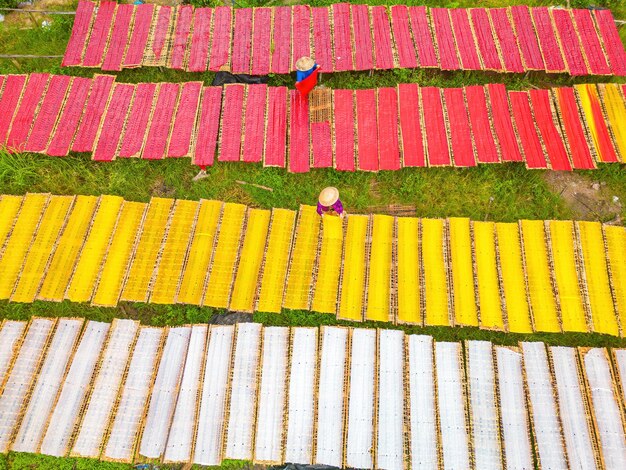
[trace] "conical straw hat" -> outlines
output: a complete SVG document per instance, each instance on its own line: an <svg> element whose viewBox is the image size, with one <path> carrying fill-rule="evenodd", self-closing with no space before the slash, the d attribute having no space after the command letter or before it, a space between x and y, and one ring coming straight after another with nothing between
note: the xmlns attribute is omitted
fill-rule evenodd
<svg viewBox="0 0 626 470"><path fill-rule="evenodd" d="M306 56L298 59L295 65L297 70L304 72L305 72L311 69L315 65L315 61L311 58Z"/></svg>
<svg viewBox="0 0 626 470"><path fill-rule="evenodd" d="M322 190L319 196L319 203L326 207L331 206L336 203L339 198L339 192L337 188L333 187L327 187Z"/></svg>

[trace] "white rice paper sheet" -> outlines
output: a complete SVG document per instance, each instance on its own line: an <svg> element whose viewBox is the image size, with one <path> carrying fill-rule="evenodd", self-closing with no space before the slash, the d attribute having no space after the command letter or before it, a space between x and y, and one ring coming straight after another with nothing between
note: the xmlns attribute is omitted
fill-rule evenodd
<svg viewBox="0 0 626 470"><path fill-rule="evenodd" d="M228 425L226 435L225 459L253 460L253 440L257 387L257 372L259 364L262 325L254 323L241 323L237 327L235 354L233 365Z"/></svg>
<svg viewBox="0 0 626 470"><path fill-rule="evenodd" d="M15 321L6 321L2 323L2 327L0 330L0 389L1 389L14 356L19 349L20 341L21 340L27 325L27 322Z"/></svg>
<svg viewBox="0 0 626 470"><path fill-rule="evenodd" d="M224 431L225 403L229 376L231 369L231 362L234 333L234 326L211 326L207 350L201 403L199 411L197 433L195 444L194 463L202 465L220 465L222 458L221 454Z"/></svg>
<svg viewBox="0 0 626 470"><path fill-rule="evenodd" d="M443 462L443 468L452 470L465 469L471 468L469 447L463 386L462 366L460 358L460 344L453 342L436 342L435 347L438 404Z"/></svg>
<svg viewBox="0 0 626 470"><path fill-rule="evenodd" d="M583 359L585 371L589 388L589 393L593 406L598 434L600 448L602 452L605 469L621 470L626 469L626 441L623 418L615 391L611 369L606 349L594 348L584 354Z"/></svg>
<svg viewBox="0 0 626 470"><path fill-rule="evenodd" d="M19 419L21 409L35 377L38 365L44 354L49 335L55 324L54 320L37 318L31 321L12 369L9 373L0 395L0 453L6 453L9 449L10 441Z"/></svg>
<svg viewBox="0 0 626 470"><path fill-rule="evenodd" d="M613 352L615 356L616 362L616 366L619 377L620 387L623 395L622 397L623 403L626 403L626 349L614 349Z"/></svg>
<svg viewBox="0 0 626 470"><path fill-rule="evenodd" d="M68 453L71 439L76 425L83 409L83 403L90 389L95 368L106 340L111 324L89 321L83 331L79 344L73 357L72 363L65 378L40 449L41 454L51 455L59 457L64 456Z"/></svg>
<svg viewBox="0 0 626 470"><path fill-rule="evenodd" d="M554 369L559 406L570 469L587 470L597 468L593 444L589 427L583 393L580 387L579 380L578 363L575 349L567 347L550 347L550 351Z"/></svg>
<svg viewBox="0 0 626 470"><path fill-rule="evenodd" d="M108 460L128 462L133 459L135 446L153 382L154 371L157 367L159 348L161 344L164 330L160 328L141 327L123 388L121 397L111 429L109 437L104 450L103 457Z"/></svg>
<svg viewBox="0 0 626 470"><path fill-rule="evenodd" d="M433 352L433 342L432 337L423 335L409 335L408 341L409 378L410 434L411 469L438 470L437 422L434 375Z"/></svg>
<svg viewBox="0 0 626 470"><path fill-rule="evenodd" d="M199 397L203 368L208 329L208 325L194 325L192 328L186 360L177 403L169 434L164 458L166 462L190 462L191 454L195 429L197 406L199 402Z"/></svg>
<svg viewBox="0 0 626 470"><path fill-rule="evenodd" d="M285 454L285 461L295 463L310 464L312 460L313 448L314 413L315 382L318 365L318 328L292 328L292 334L290 376L289 381L287 434Z"/></svg>
<svg viewBox="0 0 626 470"><path fill-rule="evenodd" d="M106 431L112 419L113 408L118 397L133 345L139 329L138 321L115 319L112 324L109 338L103 354L101 363L81 423L71 454L84 457L99 458Z"/></svg>
<svg viewBox="0 0 626 470"><path fill-rule="evenodd" d="M75 319L59 319L55 331L49 345L48 350L29 400L21 425L12 445L12 450L18 452L28 452L33 453L37 452L40 443L45 429L45 425L50 414L60 386L83 325L83 320Z"/></svg>
<svg viewBox="0 0 626 470"><path fill-rule="evenodd" d="M466 341L468 383L469 389L469 402L473 437L475 466L480 469L502 469L502 462L499 419L497 409L495 374L493 359L493 352L491 343L487 341Z"/></svg>
<svg viewBox="0 0 626 470"><path fill-rule="evenodd" d="M377 349L376 329L355 329L352 331L351 348L350 377L350 386L348 406L348 422L346 450L346 463L347 467L364 469L373 467L373 426L375 387L376 347Z"/></svg>
<svg viewBox="0 0 626 470"><path fill-rule="evenodd" d="M536 444L538 458L542 469L567 470L567 463L558 413L547 354L544 343L538 342L522 342L523 362L529 401L529 406L532 411L532 419L533 433Z"/></svg>
<svg viewBox="0 0 626 470"><path fill-rule="evenodd" d="M319 374L316 443L315 463L338 467L342 467L343 441L344 399L346 354L349 330L345 328L335 327L322 327L321 332L322 340Z"/></svg>
<svg viewBox="0 0 626 470"><path fill-rule="evenodd" d="M289 338L289 328L279 327L266 327L263 331L263 343L262 366L256 427L255 448L254 462L258 462L278 464L282 462L284 420L286 399Z"/></svg>
<svg viewBox="0 0 626 470"><path fill-rule="evenodd" d="M495 347L498 371L500 406L503 436L503 445L507 470L525 470L534 468L529 427L527 417L527 411L522 370L522 355L518 352L505 347Z"/></svg>
<svg viewBox="0 0 626 470"><path fill-rule="evenodd" d="M164 346L155 382L150 395L150 402L143 430L139 452L142 456L153 459L161 458L165 450L169 431L178 396L178 392L190 340L191 326L170 328Z"/></svg>
<svg viewBox="0 0 626 470"><path fill-rule="evenodd" d="M404 365L405 361L404 340L404 332L395 330L378 330L379 342L378 391L378 414L377 451L377 468L392 470L400 470L404 468Z"/></svg>

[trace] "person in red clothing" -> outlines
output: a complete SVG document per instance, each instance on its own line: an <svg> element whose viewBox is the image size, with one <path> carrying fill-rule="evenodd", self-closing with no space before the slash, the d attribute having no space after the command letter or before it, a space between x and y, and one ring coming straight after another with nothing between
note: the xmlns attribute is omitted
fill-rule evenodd
<svg viewBox="0 0 626 470"><path fill-rule="evenodd" d="M347 215L339 198L339 192L337 188L333 187L327 187L322 190L318 199L317 212L322 218L325 214L338 215L342 220Z"/></svg>
<svg viewBox="0 0 626 470"><path fill-rule="evenodd" d="M311 57L302 57L296 61L296 81L295 86L305 98L317 84L320 67Z"/></svg>

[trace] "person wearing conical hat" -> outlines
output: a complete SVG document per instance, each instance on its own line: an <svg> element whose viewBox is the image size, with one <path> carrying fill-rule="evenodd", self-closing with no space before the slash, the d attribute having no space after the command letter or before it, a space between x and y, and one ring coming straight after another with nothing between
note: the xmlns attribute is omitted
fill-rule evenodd
<svg viewBox="0 0 626 470"><path fill-rule="evenodd" d="M326 187L321 192L318 199L317 212L322 218L325 214L338 215L342 220L347 213L345 212L342 204L339 198L339 192L337 188L333 187Z"/></svg>
<svg viewBox="0 0 626 470"><path fill-rule="evenodd" d="M311 57L300 57L296 62L296 81L295 86L305 98L311 90L317 85L318 76L320 68Z"/></svg>

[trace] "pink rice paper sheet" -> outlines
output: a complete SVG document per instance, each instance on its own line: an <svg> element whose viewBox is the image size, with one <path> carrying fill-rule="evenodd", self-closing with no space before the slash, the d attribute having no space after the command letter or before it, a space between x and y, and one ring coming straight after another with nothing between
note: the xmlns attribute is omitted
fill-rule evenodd
<svg viewBox="0 0 626 470"><path fill-rule="evenodd" d="M141 156L142 159L156 160L165 158L167 151L167 147L171 132L173 119L177 105L180 87L179 83L163 83L160 85L156 104L151 119L145 144Z"/></svg>
<svg viewBox="0 0 626 470"><path fill-rule="evenodd" d="M550 168L554 170L568 171L572 169L564 142L560 130L556 126L553 114L552 100L550 95L550 91L545 89L534 89L529 91L530 100L532 107L536 123L543 141L550 163Z"/></svg>
<svg viewBox="0 0 626 470"><path fill-rule="evenodd" d="M288 89L285 87L268 87L268 106L267 119L265 133L265 143L263 161L264 165L285 168L286 150Z"/></svg>
<svg viewBox="0 0 626 470"><path fill-rule="evenodd" d="M549 10L547 7L535 7L530 10L539 41L540 48L547 73L562 73L567 72L564 58L562 54L561 47L558 41Z"/></svg>
<svg viewBox="0 0 626 470"><path fill-rule="evenodd" d="M99 6L85 51L82 66L87 67L100 67L103 62L103 58L111 31L113 19L118 5L116 2L104 1Z"/></svg>
<svg viewBox="0 0 626 470"><path fill-rule="evenodd" d="M357 154L358 158L358 166L359 170L368 171L378 171L379 167L377 120L377 116L376 89L360 89L356 91L356 107L358 150Z"/></svg>
<svg viewBox="0 0 626 470"><path fill-rule="evenodd" d="M104 115L101 129L96 141L92 159L96 161L112 161L116 156L124 126L135 89L135 85L115 83L113 87L111 98L105 115Z"/></svg>
<svg viewBox="0 0 626 470"><path fill-rule="evenodd" d="M567 140L573 167L576 169L592 169L596 167L588 142L575 95L574 89L569 87L554 89L555 103L558 109L563 133Z"/></svg>
<svg viewBox="0 0 626 470"><path fill-rule="evenodd" d="M155 4L143 4L135 6L135 13L133 26L129 44L123 62L123 68L131 68L141 66L146 49L155 8Z"/></svg>
<svg viewBox="0 0 626 470"><path fill-rule="evenodd" d="M187 82L182 85L170 140L167 152L167 157L174 158L187 157L191 155L193 149L194 139L193 131L196 129L196 123L202 88L202 82Z"/></svg>
<svg viewBox="0 0 626 470"><path fill-rule="evenodd" d="M546 69L530 12L529 6L520 5L510 7L510 12L513 25L517 36L525 67L528 70L539 70L543 71Z"/></svg>
<svg viewBox="0 0 626 470"><path fill-rule="evenodd" d="M334 119L333 118L334 130L334 139L335 169L342 171L355 171L355 104L354 91L345 89L335 89L333 93Z"/></svg>
<svg viewBox="0 0 626 470"><path fill-rule="evenodd" d="M239 161L241 154L242 131L245 93L245 86L241 84L230 84L224 87L223 109L221 122L220 137L218 156L218 161Z"/></svg>
<svg viewBox="0 0 626 470"><path fill-rule="evenodd" d="M0 99L1 99L3 91L3 86L6 80L6 75L0 75Z"/></svg>
<svg viewBox="0 0 626 470"><path fill-rule="evenodd" d="M376 69L390 69L394 68L394 55L391 32L390 20L386 6L375 6L370 8L372 18L374 34L375 55Z"/></svg>
<svg viewBox="0 0 626 470"><path fill-rule="evenodd" d="M324 122L313 122L310 126L312 153L313 168L329 168L333 166L332 143L332 132L330 122L326 121Z"/></svg>
<svg viewBox="0 0 626 470"><path fill-rule="evenodd" d="M615 22L611 10L595 10L593 13L598 30L612 70L613 74L621 76L626 76L626 51L622 42Z"/></svg>
<svg viewBox="0 0 626 470"><path fill-rule="evenodd" d="M398 60L400 68L417 68L418 64L417 55L412 38L410 26L409 11L408 7L404 5L394 5L390 7L392 23L393 36L398 55Z"/></svg>
<svg viewBox="0 0 626 470"><path fill-rule="evenodd" d="M190 47L187 67L187 71L194 72L205 72L208 66L210 42L211 40L211 26L213 15L213 8L198 8L194 10L193 25L193 31L190 43Z"/></svg>
<svg viewBox="0 0 626 470"><path fill-rule="evenodd" d="M230 64L231 54L232 26L232 9L229 7L221 6L215 8L213 18L213 38L210 50L210 55L208 71L219 71Z"/></svg>
<svg viewBox="0 0 626 470"><path fill-rule="evenodd" d="M441 89L433 87L420 87L422 114L423 112L424 130L426 135L427 149L428 166L447 166L451 164L450 152L448 144L448 139L441 95Z"/></svg>
<svg viewBox="0 0 626 470"><path fill-rule="evenodd" d="M521 73L525 72L524 66L522 60L518 43L513 28L509 19L507 9L505 8L491 8L489 13L501 53L502 60L505 67L506 72Z"/></svg>
<svg viewBox="0 0 626 470"><path fill-rule="evenodd" d="M280 74L290 73L291 67L290 57L291 53L291 19L292 11L291 7L282 6L274 8L274 19L272 31L273 37L272 43L274 47L271 59L271 69L273 73Z"/></svg>
<svg viewBox="0 0 626 470"><path fill-rule="evenodd" d="M5 110L0 113L0 147L2 147L5 142L14 116L17 111L17 107L25 85L27 77L26 75L9 75L6 79L6 81L2 95L0 98L0 110Z"/></svg>
<svg viewBox="0 0 626 470"><path fill-rule="evenodd" d="M292 24L293 33L292 31L292 70L296 69L295 65L298 59L302 57L309 57L312 55L311 50L311 8L307 5L294 5L292 13L293 17Z"/></svg>
<svg viewBox="0 0 626 470"><path fill-rule="evenodd" d="M457 70L461 68L459 60L457 56L455 41L448 9L444 8L431 8L430 11L432 16L435 35L438 47L440 62L440 66L442 70Z"/></svg>
<svg viewBox="0 0 626 470"><path fill-rule="evenodd" d="M524 161L518 144L514 127L513 128L512 114L506 89L504 85L500 84L488 84L486 86L494 129L501 149L501 157L502 161Z"/></svg>
<svg viewBox="0 0 626 470"><path fill-rule="evenodd" d="M399 142L398 129L398 96L396 88L378 88L378 143L379 165L381 170L399 170L401 166Z"/></svg>
<svg viewBox="0 0 626 470"><path fill-rule="evenodd" d="M310 147L309 124L309 114L308 101L306 97L296 90L290 90L290 106L289 145L289 162L288 171L292 173L303 173L310 171Z"/></svg>
<svg viewBox="0 0 626 470"><path fill-rule="evenodd" d="M574 9L571 11L578 34L582 43L584 53L592 75L611 75L611 70L598 36L590 10L586 9Z"/></svg>
<svg viewBox="0 0 626 470"><path fill-rule="evenodd" d="M424 6L411 6L409 9L411 28L417 52L419 66L425 68L429 67L434 68L439 67L439 61L435 46L435 36L430 26L427 8Z"/></svg>
<svg viewBox="0 0 626 470"><path fill-rule="evenodd" d="M17 110L13 118L6 142L6 148L11 151L23 151L40 103L47 89L50 78L50 74L44 73L35 73L31 74L26 84Z"/></svg>
<svg viewBox="0 0 626 470"><path fill-rule="evenodd" d="M148 126L148 124L157 95L158 87L157 83L141 83L137 85L133 102L129 113L129 117L119 152L119 157L128 158L132 157L136 158L140 156Z"/></svg>
<svg viewBox="0 0 626 470"><path fill-rule="evenodd" d="M485 89L483 86L470 86L465 88L465 95L469 114L469 118L476 152L476 156L479 163L497 163L500 161L498 148L495 140L490 121L490 116Z"/></svg>
<svg viewBox="0 0 626 470"><path fill-rule="evenodd" d="M267 85L262 84L248 86L245 109L244 128L242 159L245 162L261 162L262 160L265 135L265 115L267 103L268 89Z"/></svg>
<svg viewBox="0 0 626 470"><path fill-rule="evenodd" d="M176 19L176 23L174 31L174 36L170 60L170 67L173 69L182 70L185 66L185 57L187 53L193 19L194 8L190 5L183 5L178 8L178 13Z"/></svg>
<svg viewBox="0 0 626 470"><path fill-rule="evenodd" d="M537 169L546 169L548 166L541 143L540 137L537 132L535 126L535 120L530 106L528 93L524 91L510 91L509 96L517 130L524 153L527 168Z"/></svg>
<svg viewBox="0 0 626 470"><path fill-rule="evenodd" d="M399 115L401 140L402 144L402 166L407 167L426 167L424 149L424 143L420 120L420 115L419 90L417 84L398 84Z"/></svg>
<svg viewBox="0 0 626 470"><path fill-rule="evenodd" d="M588 75L588 71L580 42L575 30L572 18L570 14L569 10L564 10L554 9L549 11L552 14L558 35L566 61L569 73L574 76Z"/></svg>
<svg viewBox="0 0 626 470"><path fill-rule="evenodd" d="M272 8L255 8L254 11L253 37L252 42L252 60L251 71L252 75L266 75L270 73L270 61L271 57L270 52L272 27L271 29Z"/></svg>
<svg viewBox="0 0 626 470"><path fill-rule="evenodd" d="M154 30L152 33L152 51L156 60L159 61L164 51L166 41L170 28L170 24L172 20L172 7L166 6L160 6Z"/></svg>
<svg viewBox="0 0 626 470"><path fill-rule="evenodd" d="M483 8L472 8L469 11L478 46L485 70L500 71L504 71L504 67L494 38L495 33L492 27L488 11Z"/></svg>
<svg viewBox="0 0 626 470"><path fill-rule="evenodd" d="M443 92L450 130L452 156L456 167L469 167L476 166L473 147L471 131L468 114L465 102L464 93L462 88L445 88Z"/></svg>
<svg viewBox="0 0 626 470"><path fill-rule="evenodd" d="M232 58L231 71L236 74L247 74L250 72L251 64L252 36L253 20L253 10L250 8L239 8L234 10L235 14Z"/></svg>
<svg viewBox="0 0 626 470"><path fill-rule="evenodd" d="M198 124L198 132L195 149L193 157L193 163L203 168L213 165L214 161L218 137L222 96L222 87L204 87L202 94L202 98L201 109Z"/></svg>
<svg viewBox="0 0 626 470"><path fill-rule="evenodd" d="M332 44L329 8L325 7L312 7L313 29L314 53L316 62L321 68L321 70L331 72L334 70L332 56Z"/></svg>
<svg viewBox="0 0 626 470"><path fill-rule="evenodd" d="M77 152L92 152L95 138L107 104L115 77L108 75L99 75L94 78L89 97L86 103L84 113L76 134L72 147L72 151Z"/></svg>
<svg viewBox="0 0 626 470"><path fill-rule="evenodd" d="M78 4L70 38L62 62L62 66L74 66L81 65L83 53L90 33L93 18L93 14L95 10L95 2L80 0Z"/></svg>
<svg viewBox="0 0 626 470"><path fill-rule="evenodd" d="M335 69L337 71L343 71L354 70L352 52L353 54L352 46L353 42L351 37L350 20L350 4L341 3L332 5L333 38L334 50L333 50Z"/></svg>
<svg viewBox="0 0 626 470"><path fill-rule="evenodd" d="M92 79L77 77L72 80L69 92L59 118L59 121L45 153L51 156L66 156L70 149L74 137L78 127L93 83Z"/></svg>
<svg viewBox="0 0 626 470"><path fill-rule="evenodd" d="M480 61L475 40L472 31L467 9L455 8L449 10L458 52L461 60L461 65L464 70L481 70L483 67Z"/></svg>
<svg viewBox="0 0 626 470"><path fill-rule="evenodd" d="M372 70L374 67L374 62L373 53L374 49L371 30L371 25L369 17L369 10L367 5L351 5L352 27L354 35L355 61L355 70Z"/></svg>
<svg viewBox="0 0 626 470"><path fill-rule="evenodd" d="M110 41L103 63L102 68L104 70L120 71L122 68L122 63L126 49L129 43L129 38L130 26L135 7L130 4L120 4L117 9Z"/></svg>

